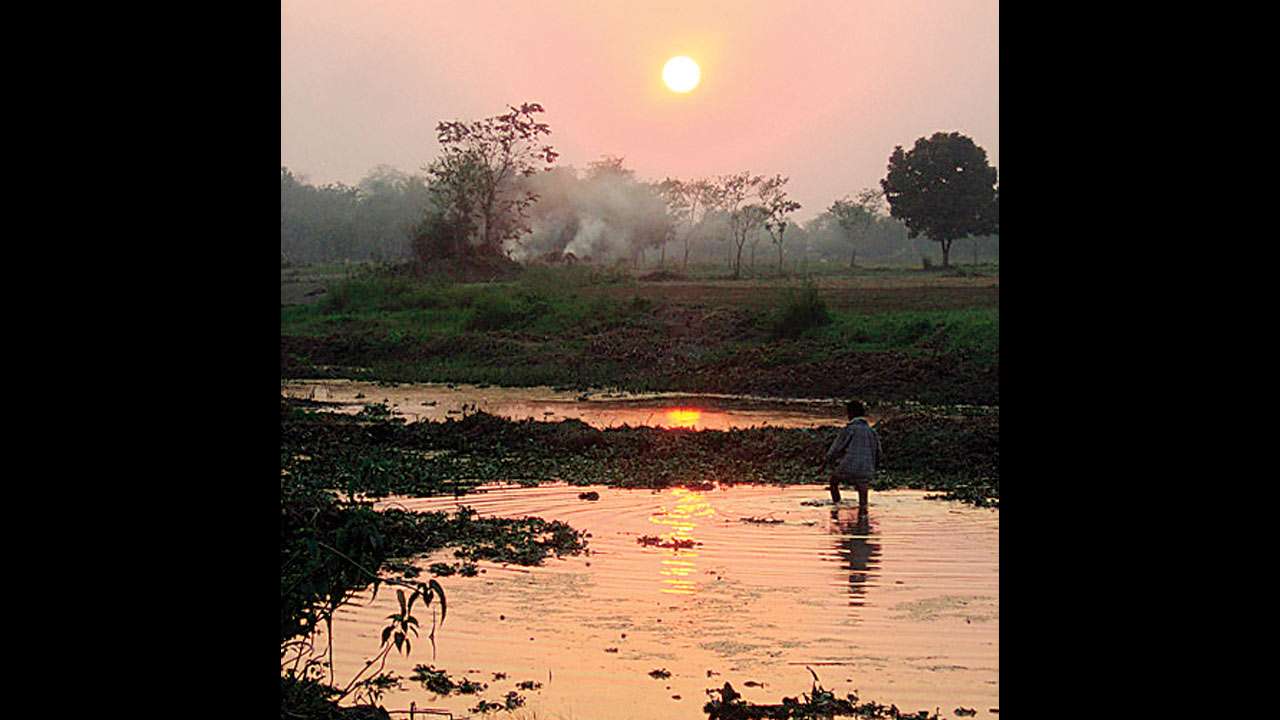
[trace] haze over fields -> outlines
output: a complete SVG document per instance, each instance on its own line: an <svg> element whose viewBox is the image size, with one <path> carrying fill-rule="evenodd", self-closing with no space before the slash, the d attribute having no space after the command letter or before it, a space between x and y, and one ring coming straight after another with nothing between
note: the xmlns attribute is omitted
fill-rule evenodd
<svg viewBox="0 0 1280 720"><path fill-rule="evenodd" d="M440 120L488 117L524 100L543 104L560 164L581 168L605 154L622 156L642 179L713 176L742 170L791 176L790 195L804 205L796 220L813 218L837 198L878 184L892 149L941 130L962 132L987 151L992 166L999 166L998 3L994 0L937 0L902 2L705 2L599 3L592 0L557 0L537 3L403 1L364 3L348 0L282 0L281 163L313 183L341 182L353 185L379 164L415 173L438 155L435 127ZM674 93L662 83L662 64L675 55L688 55L701 66L701 82L691 93Z"/></svg>

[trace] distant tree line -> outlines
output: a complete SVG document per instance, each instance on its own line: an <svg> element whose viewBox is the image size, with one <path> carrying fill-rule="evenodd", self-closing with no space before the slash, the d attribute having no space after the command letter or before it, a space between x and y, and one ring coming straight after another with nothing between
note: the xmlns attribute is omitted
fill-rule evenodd
<svg viewBox="0 0 1280 720"><path fill-rule="evenodd" d="M957 240L973 261L999 259L998 177L981 148L959 133L940 133L918 140L910 151L895 147L880 185L837 200L811 221L798 225L790 218L802 206L787 196L785 175L770 177L744 172L707 178L640 181L620 157L604 156L581 172L571 167L553 167L558 154L546 141L551 128L535 118L544 108L527 102L503 114L476 121L441 122L436 128L441 155L417 176L381 165L353 188L340 183L313 187L281 168L281 259L300 264L338 260L391 260L413 257L424 263L466 255L502 255L526 262L627 262L666 266L670 250L672 266L721 261L732 274L800 271L810 263L868 262L914 263L940 249L944 267ZM772 258L757 269L757 255Z"/></svg>
<svg viewBox="0 0 1280 720"><path fill-rule="evenodd" d="M339 183L315 186L296 176L286 167L281 167L281 247L282 263L303 264L350 260L393 260L410 257L410 239L432 202L425 177L407 174L389 166L378 166L354 187Z"/></svg>

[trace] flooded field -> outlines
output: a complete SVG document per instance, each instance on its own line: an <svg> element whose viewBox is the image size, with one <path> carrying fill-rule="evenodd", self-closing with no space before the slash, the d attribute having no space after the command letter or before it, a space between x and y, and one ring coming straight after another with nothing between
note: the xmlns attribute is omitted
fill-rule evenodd
<svg viewBox="0 0 1280 720"><path fill-rule="evenodd" d="M377 383L342 380L286 382L281 392L288 397L332 403L335 411L356 413L368 404L385 403L393 412L410 420L439 420L459 416L468 408L515 420L532 419L543 421L579 419L599 429L624 425L719 430L765 426L792 428L842 425L847 421L843 406L833 401L763 399L724 395L591 393L558 391L548 387L536 388L483 387L471 385L417 384L382 385Z"/></svg>
<svg viewBox="0 0 1280 720"><path fill-rule="evenodd" d="M489 686L478 695L438 697L414 683L387 694L382 703L388 710L440 709L465 718L480 699L499 702L522 681L537 682L514 718L705 718L706 690L729 682L751 702L772 702L810 690L810 666L827 689L911 710L938 708L949 718L957 707L976 708L979 717L998 717L999 622L998 511L926 499L920 491L873 492L868 517L860 518L856 504L832 506L823 486L737 486L698 491L677 488L658 491L553 485L529 488L499 487L460 498L393 499L382 503L419 511L450 510L466 504L484 516L535 516L564 521L590 533L590 555L548 561L544 567L521 568L482 563L480 576L441 578L448 597L448 620L437 630L435 657L428 639L431 612L417 612L425 627L409 658L393 654L387 668L407 678L422 663ZM377 652L386 616L398 610L394 592L385 590L370 604L367 592L338 612L334 632L337 677L351 677ZM644 536L683 541L684 549L649 546L637 542ZM431 563L454 560L445 554L418 561L423 570ZM598 502L578 499L586 491L599 492ZM670 677L649 675L663 669Z"/></svg>

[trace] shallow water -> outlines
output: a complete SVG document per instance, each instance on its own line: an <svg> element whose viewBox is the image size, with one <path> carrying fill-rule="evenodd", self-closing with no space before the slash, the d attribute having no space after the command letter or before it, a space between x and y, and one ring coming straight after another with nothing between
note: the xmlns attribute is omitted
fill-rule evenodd
<svg viewBox="0 0 1280 720"><path fill-rule="evenodd" d="M661 393L641 394L619 393L584 393L553 390L548 387L523 388L481 387L472 385L420 384L380 385L376 383L344 380L292 381L281 387L285 396L333 403L334 411L357 413L367 404L386 403L394 413L411 420L441 420L462 415L465 406L505 418L557 421L574 417L598 428L626 425L720 430L766 426L789 428L842 425L846 422L844 407L836 401L767 399L725 395Z"/></svg>
<svg viewBox="0 0 1280 720"><path fill-rule="evenodd" d="M921 491L873 492L867 520L859 518L856 502L833 507L823 486L737 486L698 492L677 488L658 491L559 486L497 487L477 496L387 500L413 510L451 510L465 503L484 515L533 516L562 520L590 533L590 555L550 560L538 569L482 563L483 575L441 578L449 603L448 619L436 632L436 657L427 638L431 612L416 612L425 628L410 657L393 656L387 667L405 678L419 662L490 685L480 696L437 697L415 684L388 694L381 703L390 710L439 708L464 718L480 697L497 702L521 680L542 682L514 717L563 718L705 718L706 690L729 682L750 701L773 702L811 690L810 666L826 688L912 711L939 708L950 718L956 707L976 708L981 718L998 706L998 511L924 499ZM398 609L395 593L385 588L371 605L366 594L338 612L334 633L337 677L351 678L377 650L385 617ZM641 546L636 539L647 534L698 542L688 551ZM423 570L432 562L455 561L448 552L418 561ZM588 489L601 494L597 502L577 499ZM672 677L654 680L648 672L665 668ZM775 524L743 522L743 518L783 520Z"/></svg>

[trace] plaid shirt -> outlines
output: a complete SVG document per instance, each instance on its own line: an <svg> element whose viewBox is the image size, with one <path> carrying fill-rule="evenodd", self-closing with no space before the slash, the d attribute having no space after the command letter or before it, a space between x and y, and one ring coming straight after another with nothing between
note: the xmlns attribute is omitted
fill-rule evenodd
<svg viewBox="0 0 1280 720"><path fill-rule="evenodd" d="M881 445L877 434L868 424L865 418L859 417L849 422L831 446L826 456L826 465L838 459L835 475L839 477L865 479L871 478L882 457Z"/></svg>

